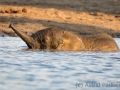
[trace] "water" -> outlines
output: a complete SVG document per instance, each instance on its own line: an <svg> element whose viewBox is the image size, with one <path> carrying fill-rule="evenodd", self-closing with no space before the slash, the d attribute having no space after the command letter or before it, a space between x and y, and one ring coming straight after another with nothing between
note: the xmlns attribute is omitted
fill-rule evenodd
<svg viewBox="0 0 120 90"><path fill-rule="evenodd" d="M0 37L0 90L120 90L120 51L110 52L74 52L70 51L58 52L36 51L26 51L23 49L27 48L26 44L19 38L13 37ZM120 39L116 38L115 39L120 48Z"/></svg>

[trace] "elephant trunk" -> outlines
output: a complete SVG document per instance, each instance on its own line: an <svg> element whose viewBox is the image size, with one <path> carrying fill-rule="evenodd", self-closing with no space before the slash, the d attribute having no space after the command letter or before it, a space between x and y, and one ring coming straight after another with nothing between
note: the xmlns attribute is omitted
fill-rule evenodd
<svg viewBox="0 0 120 90"><path fill-rule="evenodd" d="M22 32L21 32L18 30L14 28L12 24L11 25L10 23L9 28L13 28L12 29L22 40L26 42L27 46L32 49L35 48L37 47L35 46L37 42L35 42L35 40L31 37Z"/></svg>

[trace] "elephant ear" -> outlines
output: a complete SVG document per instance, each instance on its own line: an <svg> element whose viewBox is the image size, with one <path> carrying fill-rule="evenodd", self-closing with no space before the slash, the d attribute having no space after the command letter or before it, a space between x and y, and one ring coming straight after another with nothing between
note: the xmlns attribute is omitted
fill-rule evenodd
<svg viewBox="0 0 120 90"><path fill-rule="evenodd" d="M81 37L80 39L78 35L71 32L65 31L64 31L63 35L64 41L64 45L67 46L68 50L85 50L85 47L84 42L83 44Z"/></svg>
<svg viewBox="0 0 120 90"><path fill-rule="evenodd" d="M38 44L33 38L22 32L14 28L15 27L11 24L10 23L9 28L10 28L21 38L25 43L26 41L27 46L32 49L33 49L34 47L35 49Z"/></svg>

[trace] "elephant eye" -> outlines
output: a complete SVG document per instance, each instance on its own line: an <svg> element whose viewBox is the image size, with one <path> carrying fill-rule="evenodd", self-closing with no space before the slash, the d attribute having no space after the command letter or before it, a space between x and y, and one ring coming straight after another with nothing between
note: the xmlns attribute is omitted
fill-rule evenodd
<svg viewBox="0 0 120 90"><path fill-rule="evenodd" d="M45 42L44 38L43 40L42 38L42 42Z"/></svg>
<svg viewBox="0 0 120 90"><path fill-rule="evenodd" d="M45 43L45 39L42 39L42 43Z"/></svg>

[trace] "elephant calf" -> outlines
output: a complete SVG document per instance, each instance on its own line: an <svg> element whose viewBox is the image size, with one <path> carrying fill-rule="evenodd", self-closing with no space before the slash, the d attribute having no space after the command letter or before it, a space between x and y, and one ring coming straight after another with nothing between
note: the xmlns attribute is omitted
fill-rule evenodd
<svg viewBox="0 0 120 90"><path fill-rule="evenodd" d="M30 36L29 36L22 32L14 28L12 24L10 24L9 27L13 29L13 30L22 40L26 42L27 46L31 49L39 49L56 50L66 50L81 51L90 50L94 50L109 51L118 50L118 47L112 37L106 34L104 34L93 36L79 36L75 34L74 34L71 32L66 31L55 28L47 28L39 31L35 33Z"/></svg>

